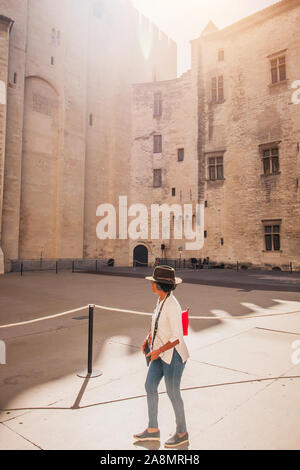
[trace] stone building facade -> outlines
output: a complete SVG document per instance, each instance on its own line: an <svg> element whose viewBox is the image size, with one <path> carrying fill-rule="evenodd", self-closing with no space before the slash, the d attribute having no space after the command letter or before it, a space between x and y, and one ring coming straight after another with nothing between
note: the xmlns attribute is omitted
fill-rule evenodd
<svg viewBox="0 0 300 470"><path fill-rule="evenodd" d="M199 38L191 42L192 69L177 79L176 44L136 11L129 0L0 0L0 272L3 272L3 252L7 271L12 259L67 258L114 258L119 265L130 265L136 257L151 263L163 254L169 258L208 258L217 263L233 265L237 262L262 267L300 268L300 0L283 0L222 30L210 22ZM148 209L148 234L144 231L138 239L120 236L125 224L117 210L116 218L120 220L115 240L100 240L96 232L99 219L97 208L105 202L118 209L120 195L127 198L126 205L141 204ZM192 213L186 217L192 228L201 227L201 248L186 250L187 237L173 238L177 219L170 214L171 239L161 232L155 239L151 233L151 204L163 205L192 206ZM201 209L199 218L196 213L197 203ZM181 222L187 222L183 211Z"/></svg>
<svg viewBox="0 0 300 470"><path fill-rule="evenodd" d="M190 70L175 80L135 85L133 91L133 140L131 166L130 203L143 203L148 209L149 217L148 221L149 233L151 228L151 205L158 205L167 204L170 208L174 205L180 206L181 213L170 212L170 236L165 238L162 229L163 221L161 216L158 239L144 238L137 241L131 240L129 252L135 258L134 254L148 250L148 262L153 263L156 257L162 257L174 258L199 256L197 251L185 252L184 222L185 215L190 215L184 213L184 205L191 205L192 228L195 232L196 205L198 198L198 175L197 132L198 121L197 96L197 85ZM177 220L183 230L182 238L175 239L174 228ZM165 247L162 253L161 246Z"/></svg>
<svg viewBox="0 0 300 470"><path fill-rule="evenodd" d="M149 206L155 199L170 203L170 188L175 188L177 193L185 186L184 199L191 187L193 202L204 205L204 246L196 254L184 253L185 257L208 258L217 263L233 265L237 262L258 267L289 269L291 262L293 267L300 270L300 99L300 0L283 0L220 31L211 21L199 38L192 42L192 69L186 76L171 82L135 86L133 99L135 112L134 124L132 170L131 178L136 197L142 187ZM153 119L150 102L158 91L163 95L163 112L161 120ZM157 157L150 149L151 133L160 133L165 144L161 156ZM151 186L152 171L157 167L163 167L162 186L159 191ZM176 150L177 146L189 146L186 164L182 166L176 162ZM177 247L174 242L168 252L168 257L178 257ZM160 256L159 242L152 253L152 257Z"/></svg>
<svg viewBox="0 0 300 470"><path fill-rule="evenodd" d="M0 0L0 43L1 83L7 93L7 101L0 104L0 253L4 253L7 271L11 259L106 257L114 256L121 263L128 263L128 247L124 241L99 241L96 236L96 209L101 202L115 204L119 193L128 194L131 147L131 83L175 78L177 71L177 45L136 11L129 0Z"/></svg>
<svg viewBox="0 0 300 470"><path fill-rule="evenodd" d="M0 15L0 240L1 238L2 215L3 209L3 196L4 174L5 157L6 135L7 107L7 90L8 68L9 42L11 28L13 24L12 20L4 15ZM0 245L0 272L4 272L4 259L3 252Z"/></svg>

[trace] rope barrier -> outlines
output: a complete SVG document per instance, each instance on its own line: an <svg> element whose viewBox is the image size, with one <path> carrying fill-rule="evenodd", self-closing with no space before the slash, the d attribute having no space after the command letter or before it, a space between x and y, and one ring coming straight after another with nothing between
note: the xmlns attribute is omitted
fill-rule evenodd
<svg viewBox="0 0 300 470"><path fill-rule="evenodd" d="M282 316L291 314L300 313L300 310L296 311L279 313L275 313L255 315L248 315L231 317L223 316L224 317L216 316L211 317L207 316L190 316L189 314L189 319L192 320L238 320L245 319L260 318L276 316ZM115 308L102 306L98 305L95 305L96 308L103 310L116 311L124 313L136 314L137 315L152 316L152 313L141 312L129 310Z"/></svg>
<svg viewBox="0 0 300 470"><path fill-rule="evenodd" d="M9 328L17 326L22 326L22 325L34 323L42 321L59 317L67 315L71 313L73 313L84 310L90 307L89 306L89 305L86 306L78 308L68 311L57 314L39 318L27 321L21 322L5 325L0 325L0 329L7 328Z"/></svg>
<svg viewBox="0 0 300 470"><path fill-rule="evenodd" d="M130 310L121 309L117 308L103 306L97 305L94 306L97 308L103 310L114 311L118 312L134 314L136 315L151 316L154 314L152 313L142 312Z"/></svg>
<svg viewBox="0 0 300 470"><path fill-rule="evenodd" d="M213 321L220 320L224 321L241 320L253 319L280 316L284 316L293 314L300 313L300 309L296 311L287 312L275 313L277 312L272 313L256 315L252 315L234 316L235 317L227 316L189 316L189 320L209 320ZM47 316L32 320L4 325L0 325L0 329L8 328L30 324L63 316L90 308L88 305L82 307L71 310L57 314ZM154 313L141 312L132 310L122 309L104 306L98 305L93 306L101 310L112 311L137 315L146 316L152 316Z"/></svg>

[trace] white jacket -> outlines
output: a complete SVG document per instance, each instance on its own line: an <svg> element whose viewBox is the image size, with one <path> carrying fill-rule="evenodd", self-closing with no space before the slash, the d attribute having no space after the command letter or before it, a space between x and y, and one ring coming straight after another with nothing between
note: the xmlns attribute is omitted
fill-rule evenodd
<svg viewBox="0 0 300 470"><path fill-rule="evenodd" d="M182 359L184 364L190 356L184 340L182 322L182 308L172 292L169 297L165 301L159 318L158 327L152 350L157 350L169 342L174 342L179 339L179 344L175 347ZM151 332L153 337L154 334L155 322L159 312L161 305L158 298L157 304L152 317ZM169 364L171 363L173 354L173 348L160 354L160 358L165 362Z"/></svg>

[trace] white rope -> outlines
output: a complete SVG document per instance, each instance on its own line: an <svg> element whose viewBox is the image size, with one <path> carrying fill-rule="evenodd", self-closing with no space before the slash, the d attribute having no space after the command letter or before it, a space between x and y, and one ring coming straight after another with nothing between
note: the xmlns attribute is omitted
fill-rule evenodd
<svg viewBox="0 0 300 470"><path fill-rule="evenodd" d="M109 307L97 305L95 305L95 307L102 310L115 311L125 313L135 314L136 315L151 316L154 314L152 313L143 312L128 310L122 309Z"/></svg>
<svg viewBox="0 0 300 470"><path fill-rule="evenodd" d="M300 313L300 310L296 311L287 312L279 313L274 313L255 315L233 316L235 317L227 316L189 316L189 320L209 320L213 321L220 320L224 321L241 320L260 318L279 316L283 316L293 314ZM30 324L63 316L80 311L87 309L90 306L88 305L82 307L64 312L39 318L32 320L4 325L0 325L0 329L8 328ZM132 314L137 315L148 316L152 316L154 313L141 312L130 310L116 308L97 305L93 305L94 307L102 310L113 311Z"/></svg>
<svg viewBox="0 0 300 470"><path fill-rule="evenodd" d="M275 313L255 315L233 316L235 317L229 316L190 316L189 314L189 319L198 320L225 320L229 321L234 320L245 319L260 318L276 316L282 316L291 314L300 313L300 309L298 311ZM94 306L99 309L112 311L116 311L124 313L128 313L147 316L151 316L154 314L152 313L140 312L129 310L115 308L96 305Z"/></svg>
<svg viewBox="0 0 300 470"><path fill-rule="evenodd" d="M29 324L38 322L63 316L72 313L84 310L88 308L90 306L88 305L83 307L82 307L68 311L61 313L44 317L43 317L36 319L22 322L5 325L1 325L0 328L7 328Z"/></svg>

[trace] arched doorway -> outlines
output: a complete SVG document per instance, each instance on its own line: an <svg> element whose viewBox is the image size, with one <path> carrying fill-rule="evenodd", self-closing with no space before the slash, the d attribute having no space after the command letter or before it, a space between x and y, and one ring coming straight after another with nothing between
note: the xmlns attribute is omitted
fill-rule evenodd
<svg viewBox="0 0 300 470"><path fill-rule="evenodd" d="M135 247L133 254L133 265L137 267L147 267L148 265L148 250L146 246L142 245L137 245L139 246Z"/></svg>

